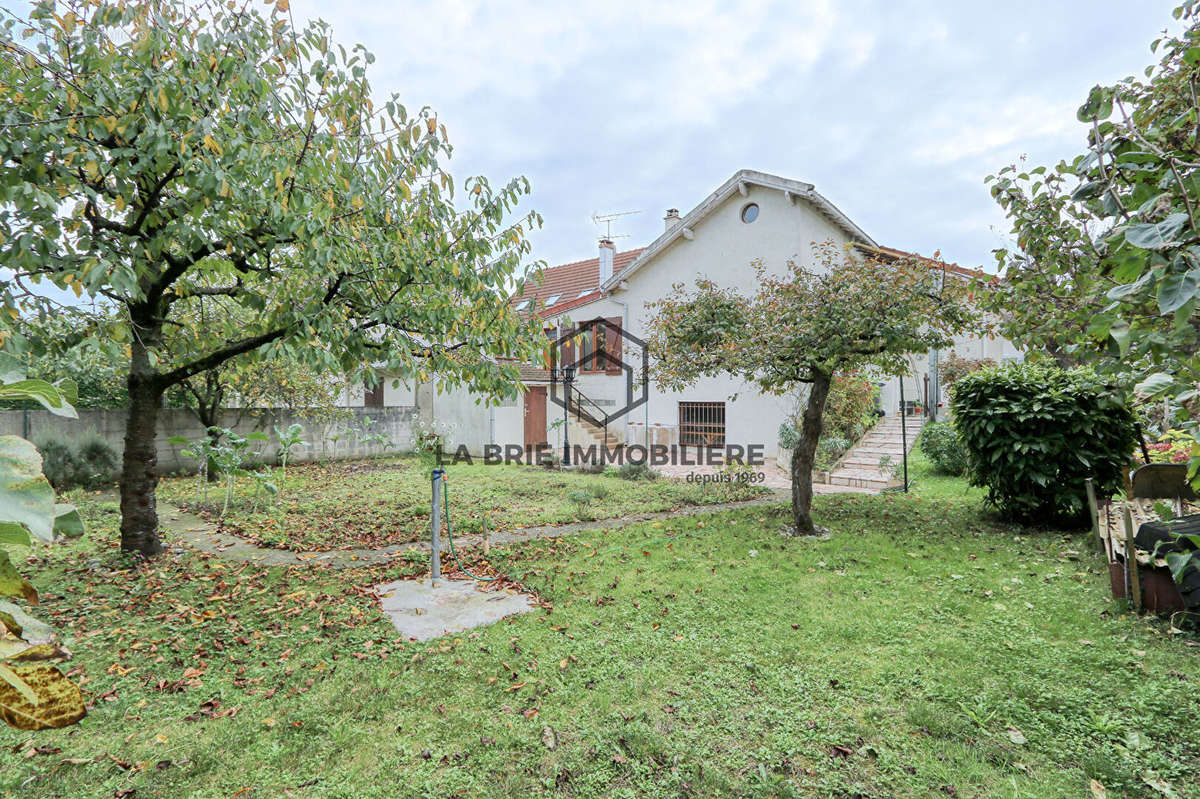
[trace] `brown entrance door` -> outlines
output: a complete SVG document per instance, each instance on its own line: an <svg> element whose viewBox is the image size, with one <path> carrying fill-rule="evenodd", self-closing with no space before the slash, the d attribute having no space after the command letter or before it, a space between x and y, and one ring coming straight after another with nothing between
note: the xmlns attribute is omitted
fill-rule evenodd
<svg viewBox="0 0 1200 799"><path fill-rule="evenodd" d="M546 430L547 393L545 387L530 387L524 396L524 443L526 447L543 445L547 443Z"/></svg>

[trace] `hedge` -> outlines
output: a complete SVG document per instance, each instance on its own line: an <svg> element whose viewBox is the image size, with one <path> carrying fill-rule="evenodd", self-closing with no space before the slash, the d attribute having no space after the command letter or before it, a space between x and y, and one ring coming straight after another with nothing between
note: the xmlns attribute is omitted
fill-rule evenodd
<svg viewBox="0 0 1200 799"><path fill-rule="evenodd" d="M1006 518L1023 522L1056 523L1081 521L1086 507L1085 478L1094 477L1100 494L1114 494L1123 487L1123 471L1129 468L1136 440L1135 420L1122 392L1109 388L1090 368L1067 371L1050 364L1013 364L981 370L960 378L950 399L956 425L967 456L967 473L971 484L987 488L987 500Z"/></svg>

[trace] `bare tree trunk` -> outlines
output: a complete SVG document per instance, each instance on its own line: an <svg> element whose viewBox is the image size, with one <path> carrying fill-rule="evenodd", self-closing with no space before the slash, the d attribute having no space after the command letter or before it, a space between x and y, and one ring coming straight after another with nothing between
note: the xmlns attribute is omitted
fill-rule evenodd
<svg viewBox="0 0 1200 799"><path fill-rule="evenodd" d="M800 432L800 440L791 460L792 504L793 520L797 535L811 535L815 530L811 517L811 509L813 493L812 474L817 446L823 429L823 413L830 388L832 376L824 373L816 373L810 387L807 401L802 418L802 428Z"/></svg>
<svg viewBox="0 0 1200 799"><path fill-rule="evenodd" d="M162 394L148 356L144 336L140 339L135 335L132 347L131 368L128 380L129 412L124 441L123 466L120 487L121 503L121 547L123 551L150 557L162 552L162 544L159 537L155 495L158 480L156 438L158 417Z"/></svg>

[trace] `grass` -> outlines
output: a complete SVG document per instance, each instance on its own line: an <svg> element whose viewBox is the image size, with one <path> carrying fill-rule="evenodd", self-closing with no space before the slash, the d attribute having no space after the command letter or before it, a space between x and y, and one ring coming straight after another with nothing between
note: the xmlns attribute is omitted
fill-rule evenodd
<svg viewBox="0 0 1200 799"><path fill-rule="evenodd" d="M430 511L430 469L415 457L293 465L280 483L281 494L275 505L255 497L256 486L248 479L240 479L228 514L220 521L223 529L266 546L298 550L325 550L358 547L375 547L426 538ZM743 483L701 485L672 480L626 481L614 475L615 469L600 475L553 471L537 467L476 464L447 466L456 533L480 533L486 525L492 530L608 518L752 498L769 492L763 488ZM217 521L224 492L218 483L208 487L208 497L197 502L197 480L193 477L164 480L159 496Z"/></svg>
<svg viewBox="0 0 1200 799"><path fill-rule="evenodd" d="M361 570L263 569L180 551L142 568L129 568L115 550L116 507L108 503L85 503L91 530L82 542L37 549L26 569L46 594L41 612L67 635L92 709L76 728L32 734L0 729L0 793L23 796L222 797L567 796L1080 797L1095 779L1113 796L1158 797L1163 784L1180 797L1200 795L1200 659L1196 641L1155 620L1135 617L1109 599L1100 562L1081 535L1038 534L985 521L971 497L925 479L913 495L818 497L817 520L835 531L828 540L781 538L776 531L788 520L782 506L748 508L491 551L492 565L537 591L551 607L462 635L421 644L401 641L378 611L370 586L425 568L419 561Z"/></svg>

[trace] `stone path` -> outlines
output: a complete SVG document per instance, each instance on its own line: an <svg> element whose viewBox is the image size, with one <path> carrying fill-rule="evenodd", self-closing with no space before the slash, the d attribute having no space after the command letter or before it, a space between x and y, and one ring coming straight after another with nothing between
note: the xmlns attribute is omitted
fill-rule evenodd
<svg viewBox="0 0 1200 799"><path fill-rule="evenodd" d="M160 523L170 532L173 539L181 540L197 550L231 561L257 563L267 566L321 566L340 569L361 567L385 563L398 555L408 552L427 553L430 549L428 541L411 542L370 549L353 549L316 552L300 552L259 546L242 538L216 530L216 525L190 513L160 502ZM638 523L705 514L788 501L788 493L776 490L771 495L752 500L709 505L690 506L670 511L634 514L620 517L560 525L548 525L491 532L489 538L492 545L568 536L590 531L609 529ZM482 545L482 536L464 535L455 539L456 548L466 549Z"/></svg>

